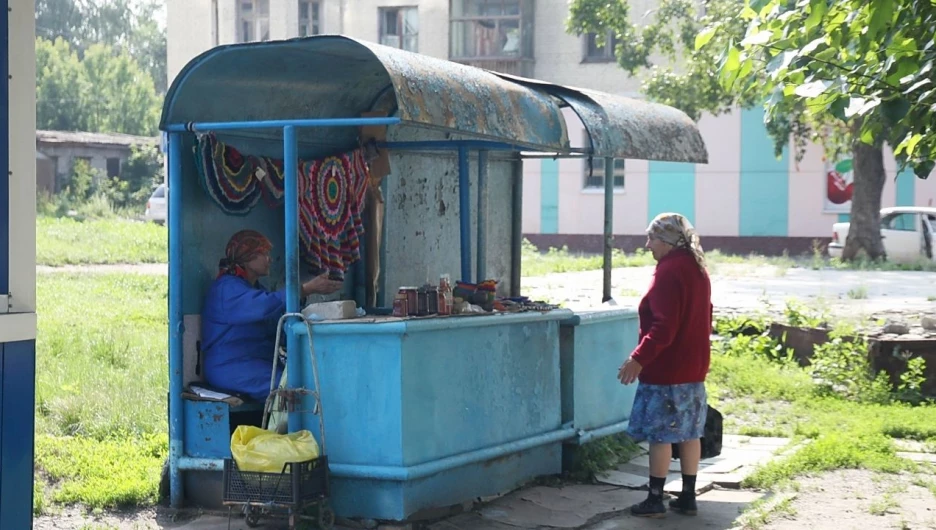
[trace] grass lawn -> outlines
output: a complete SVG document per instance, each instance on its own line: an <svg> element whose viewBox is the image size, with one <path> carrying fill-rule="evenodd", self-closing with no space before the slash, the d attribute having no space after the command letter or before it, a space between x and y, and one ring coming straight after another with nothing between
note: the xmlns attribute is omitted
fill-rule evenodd
<svg viewBox="0 0 936 530"><path fill-rule="evenodd" d="M896 455L895 438L926 442L932 451L936 451L936 403L913 406L875 392L871 376L859 384L859 392L848 399L841 393L831 392L813 377L809 370L787 361L770 360L767 341L749 341L743 339L731 339L713 349L712 364L707 384L711 403L724 414L726 431L743 435L792 437L795 442L811 440L794 453L762 467L747 480L746 486L769 488L803 475L836 469L866 469L885 472L896 472L916 469L917 465Z"/></svg>
<svg viewBox="0 0 936 530"><path fill-rule="evenodd" d="M42 216L37 218L37 264L50 266L108 264L167 263L168 258L166 227L154 224L115 218L78 221L73 219ZM826 268L853 270L919 270L936 271L936 263L923 260L912 264L872 263L865 262L845 263L818 255L791 258L787 256L769 257L751 254L746 256L729 255L713 250L706 253L707 260L711 266L738 264L753 266L773 266L781 273L790 268L797 267L817 269ZM524 276L539 276L552 273L598 270L602 267L602 256L552 248L542 252L528 241L524 241L522 252L522 272ZM614 268L650 266L655 264L651 255L641 248L628 253L615 249L611 255Z"/></svg>
<svg viewBox="0 0 936 530"><path fill-rule="evenodd" d="M39 333L37 346L36 435L36 511L54 510L57 505L78 503L92 509L150 505L156 501L160 469L167 450L166 417L167 277L130 274L72 274L60 272L38 275ZM740 434L792 436L813 441L788 457L768 465L750 478L748 485L768 487L800 475L838 468L866 468L888 472L906 469L914 464L896 457L893 437L927 441L936 451L936 405L912 406L889 399L863 400L860 392L850 399L830 394L803 368L771 359L771 346L765 343L743 344L735 337L734 348L719 347L713 357L709 384L712 403L725 413L727 431ZM40 261L46 264L140 262L165 262L165 228L153 225L114 220L81 222L45 218L38 223ZM600 258L574 255L562 250L540 253L526 245L523 253L527 275L600 268ZM616 254L615 266L652 265L652 258L643 252L632 255ZM751 258L736 258L709 253L712 262L750 262ZM780 267L794 262L788 258L757 258Z"/></svg>
<svg viewBox="0 0 936 530"><path fill-rule="evenodd" d="M37 264L53 266L88 264L149 263L165 263L168 259L168 240L166 227L154 224L118 219L111 219L76 221L70 218L37 217Z"/></svg>
<svg viewBox="0 0 936 530"><path fill-rule="evenodd" d="M167 444L165 409L167 381L167 322L166 277L129 274L88 274L45 273L37 276L38 328L36 371L36 432L37 508L43 508L50 501L61 503L80 502L93 509L125 505L150 504L156 500L159 475Z"/></svg>

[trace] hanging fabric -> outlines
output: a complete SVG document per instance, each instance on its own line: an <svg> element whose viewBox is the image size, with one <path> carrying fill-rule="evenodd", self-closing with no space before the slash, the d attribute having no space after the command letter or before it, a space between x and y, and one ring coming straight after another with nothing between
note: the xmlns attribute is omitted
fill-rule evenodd
<svg viewBox="0 0 936 530"><path fill-rule="evenodd" d="M347 267L360 259L360 243L365 231L362 217L369 178L369 168L362 148L350 152L313 161L298 161L300 256L317 273L327 272L336 279L342 279ZM282 160L246 155L218 140L212 133L199 137L195 152L200 184L212 200L227 214L242 216L248 214L262 198L268 207L275 208L282 204L284 193L284 166Z"/></svg>
<svg viewBox="0 0 936 530"><path fill-rule="evenodd" d="M360 259L360 244L364 231L362 212L368 180L368 170L363 151L359 149L349 153L300 164L299 206L300 236L310 252L306 256L309 265L318 270L327 271L337 277L342 275L347 266Z"/></svg>

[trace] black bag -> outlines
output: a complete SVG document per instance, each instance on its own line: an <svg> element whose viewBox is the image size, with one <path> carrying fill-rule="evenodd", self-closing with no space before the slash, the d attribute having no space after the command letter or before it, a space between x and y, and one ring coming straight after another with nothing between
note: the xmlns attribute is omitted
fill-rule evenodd
<svg viewBox="0 0 936 530"><path fill-rule="evenodd" d="M722 414L711 406L707 406L707 416L702 437L700 441L701 445L701 459L713 458L720 455L722 448L723 422ZM675 442L672 446L672 459L679 459L679 444Z"/></svg>

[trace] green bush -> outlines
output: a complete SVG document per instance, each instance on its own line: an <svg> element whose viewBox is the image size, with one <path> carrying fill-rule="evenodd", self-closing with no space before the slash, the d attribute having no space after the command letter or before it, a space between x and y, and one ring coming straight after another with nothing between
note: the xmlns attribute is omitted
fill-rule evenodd
<svg viewBox="0 0 936 530"><path fill-rule="evenodd" d="M820 394L840 396L854 401L876 403L887 403L893 396L890 382L886 373L882 372L873 374L868 356L868 345L865 339L853 330L846 327L841 327L830 332L830 341L824 344L816 345L810 363L810 372L817 382L817 390Z"/></svg>

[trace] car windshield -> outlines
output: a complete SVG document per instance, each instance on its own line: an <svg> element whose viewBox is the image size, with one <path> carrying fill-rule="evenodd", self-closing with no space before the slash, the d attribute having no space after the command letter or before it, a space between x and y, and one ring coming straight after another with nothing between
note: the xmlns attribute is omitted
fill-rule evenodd
<svg viewBox="0 0 936 530"><path fill-rule="evenodd" d="M165 196L165 192L166 188L164 186L160 186L152 193L152 198L164 198Z"/></svg>

